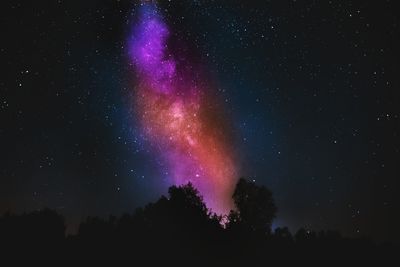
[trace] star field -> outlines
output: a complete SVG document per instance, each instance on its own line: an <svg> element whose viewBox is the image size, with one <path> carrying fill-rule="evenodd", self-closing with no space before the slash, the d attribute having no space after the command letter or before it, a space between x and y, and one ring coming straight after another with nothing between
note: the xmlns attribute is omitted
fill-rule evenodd
<svg viewBox="0 0 400 267"><path fill-rule="evenodd" d="M235 135L232 149L240 156L237 165L238 173L269 187L273 193L279 210L275 226L287 225L294 230L302 226L318 229L338 229L349 235L368 235L385 240L398 236L398 204L397 190L400 152L399 131L399 21L394 1L205 1L160 1L158 4L173 37L185 43L186 54L194 57L212 82L215 95L223 104L225 113L231 120ZM163 160L154 156L135 116L139 106L131 104L135 96L131 86L140 78L132 74L133 65L127 54L126 37L130 34L132 21L141 6L133 1L44 1L39 2L19 1L1 1L0 11L4 30L0 50L2 73L0 81L0 147L1 153L0 188L0 212L11 210L19 212L48 207L58 209L72 226L84 216L118 214L128 212L166 193L171 173Z"/></svg>

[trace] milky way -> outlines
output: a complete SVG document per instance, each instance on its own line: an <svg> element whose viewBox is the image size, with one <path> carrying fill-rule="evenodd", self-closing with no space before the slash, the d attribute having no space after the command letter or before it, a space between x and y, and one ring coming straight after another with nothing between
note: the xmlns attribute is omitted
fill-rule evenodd
<svg viewBox="0 0 400 267"><path fill-rule="evenodd" d="M143 135L147 138L152 155L165 164L165 170L172 184L179 185L191 182L200 192L209 208L218 213L226 213L233 207L231 197L237 177L237 165L233 151L231 134L222 109L211 92L215 91L209 77L203 74L200 67L180 47L186 46L175 39L157 8L154 4L143 4L139 10L139 17L128 39L129 54L131 62L135 69L137 80L133 90L135 98L133 102ZM173 46L172 43L181 43Z"/></svg>

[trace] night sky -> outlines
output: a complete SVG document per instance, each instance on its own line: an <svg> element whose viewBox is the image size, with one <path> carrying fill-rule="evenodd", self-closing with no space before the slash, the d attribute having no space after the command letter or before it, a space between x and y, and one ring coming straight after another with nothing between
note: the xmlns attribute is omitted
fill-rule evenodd
<svg viewBox="0 0 400 267"><path fill-rule="evenodd" d="M400 105L399 22L394 1L300 1L245 1L159 0L155 10L169 30L168 45L173 47L177 61L184 57L184 67L191 70L184 76L193 84L207 85L206 94L201 103L209 112L204 140L216 140L218 156L210 156L224 166L233 161L230 184L243 175L271 189L279 210L274 226L289 226L293 232L303 225L314 229L337 229L350 236L370 236L379 240L392 240L399 237L399 198L396 194L400 170ZM154 143L162 137L144 134L140 113L144 111L137 93L143 78L131 55L130 44L135 41L134 27L140 22L141 4L136 1L121 0L53 1L17 1L5 0L0 3L2 36L0 44L1 77L0 82L0 211L26 212L45 207L54 208L65 216L72 232L80 220L89 215L120 215L159 198L171 184L179 183L169 171L188 162L165 160L165 144ZM212 150L211 142L203 141L199 155ZM206 121L198 120L203 128Z"/></svg>

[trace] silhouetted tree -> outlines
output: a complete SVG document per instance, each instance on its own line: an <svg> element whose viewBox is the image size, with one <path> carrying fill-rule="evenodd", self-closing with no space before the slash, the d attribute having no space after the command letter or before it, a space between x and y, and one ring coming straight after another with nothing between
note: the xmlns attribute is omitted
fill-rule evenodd
<svg viewBox="0 0 400 267"><path fill-rule="evenodd" d="M63 241L65 237L65 225L64 218L55 211L48 209L42 209L44 210L35 211L29 214L15 215L8 213L3 216L1 221L0 238L3 240L8 240L15 243L24 242L37 242L39 241L43 244L52 244Z"/></svg>
<svg viewBox="0 0 400 267"><path fill-rule="evenodd" d="M77 235L66 238L64 220L57 212L46 209L27 214L15 215L8 213L0 217L0 245L25 256L27 251L51 261L58 259L69 260L68 265L100 265L107 261L116 265L124 265L127 260L135 264L145 263L148 267L167 263L175 265L181 263L192 266L262 266L276 261L285 265L293 259L298 263L309 263L313 261L323 265L324 259L335 260L336 265L341 265L351 257L359 262L361 258L367 259L371 258L388 259L396 247L391 245L379 246L367 239L362 238L354 239L343 238L337 231L321 231L317 233L309 229L301 228L293 237L287 227L275 229L275 233L269 236L272 221L275 216L276 211L271 192L266 188L240 178L234 193L233 198L238 210L230 212L226 229L221 226L221 217L210 212L198 191L190 184L170 187L167 197L163 196L157 201L137 210L132 214L125 214L119 218L111 216L106 219L95 217L89 217L81 223ZM8 254L2 250L4 255Z"/></svg>
<svg viewBox="0 0 400 267"><path fill-rule="evenodd" d="M190 182L189 184L177 187L176 185L169 188L169 197L161 197L156 203L147 205L144 209L141 215L150 228L159 229L163 231L167 230L169 232L182 232L189 231L194 234L199 233L203 230L209 227L216 226L220 227L218 216L214 216L210 213L198 191L196 190Z"/></svg>
<svg viewBox="0 0 400 267"><path fill-rule="evenodd" d="M264 186L259 186L252 182L242 178L237 183L233 196L233 199L238 211L232 211L229 216L229 222L228 227L234 228L238 226L247 228L253 231L266 233L270 233L272 222L276 215L277 210L271 192Z"/></svg>
<svg viewBox="0 0 400 267"><path fill-rule="evenodd" d="M292 235L289 230L288 227L282 227L284 228L279 227L275 229L274 234L275 240L277 240L279 242L284 242L289 243L293 242L293 238Z"/></svg>
<svg viewBox="0 0 400 267"><path fill-rule="evenodd" d="M296 242L300 243L303 242L310 242L316 239L317 238L317 234L313 231L309 229L303 228L301 228L296 232L295 237Z"/></svg>
<svg viewBox="0 0 400 267"><path fill-rule="evenodd" d="M108 221L98 217L88 217L85 221L81 223L79 227L78 234L80 238L85 240L89 240L92 242L97 242L107 240L112 235L113 229L113 223L112 218L114 217L110 217Z"/></svg>

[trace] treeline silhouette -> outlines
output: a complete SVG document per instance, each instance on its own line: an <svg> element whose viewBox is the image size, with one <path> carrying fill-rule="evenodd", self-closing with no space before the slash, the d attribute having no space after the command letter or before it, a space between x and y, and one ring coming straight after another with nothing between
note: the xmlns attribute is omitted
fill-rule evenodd
<svg viewBox="0 0 400 267"><path fill-rule="evenodd" d="M372 263L372 261L381 264L394 254L395 246L388 244L377 244L366 238L346 238L336 231L324 231L316 232L303 228L292 235L287 227L270 230L277 211L271 192L267 188L240 178L233 195L233 199L237 209L225 217L214 214L207 208L198 192L190 183L179 187L173 186L169 188L168 197L163 196L157 201L137 210L132 214L126 214L119 217L111 216L107 219L89 217L81 223L77 234L66 236L65 232L66 228L64 218L54 210L46 209L22 215L7 213L0 217L0 239L3 256L18 255L30 255L37 260L56 260L55 265L103 264L107 262L111 264L146 266L160 264L175 266L265 266L272 263L304 263L324 265L335 263Z"/></svg>

